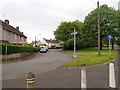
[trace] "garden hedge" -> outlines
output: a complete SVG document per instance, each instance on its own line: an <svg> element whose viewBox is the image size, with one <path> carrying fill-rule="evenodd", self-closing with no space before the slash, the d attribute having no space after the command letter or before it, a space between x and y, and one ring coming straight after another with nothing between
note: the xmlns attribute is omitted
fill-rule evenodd
<svg viewBox="0 0 120 90"><path fill-rule="evenodd" d="M6 46L7 48L7 54L17 53L28 52L35 52L39 51L40 48L39 47L25 46L21 46L8 44L4 44L0 45L1 48L2 46L2 54L6 54Z"/></svg>

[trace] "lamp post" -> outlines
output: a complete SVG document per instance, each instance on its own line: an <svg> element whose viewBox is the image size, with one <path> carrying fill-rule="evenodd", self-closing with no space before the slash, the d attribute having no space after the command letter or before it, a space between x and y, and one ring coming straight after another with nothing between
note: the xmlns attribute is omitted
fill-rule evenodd
<svg viewBox="0 0 120 90"><path fill-rule="evenodd" d="M74 28L74 32L71 33L71 35L74 35L74 55L73 53L74 60L74 64L76 64L76 56L77 58L76 51L76 35L77 33Z"/></svg>
<svg viewBox="0 0 120 90"><path fill-rule="evenodd" d="M35 37L35 48L36 46L36 35Z"/></svg>
<svg viewBox="0 0 120 90"><path fill-rule="evenodd" d="M38 35L42 35L41 34L37 34L35 37L35 48L36 46L36 38Z"/></svg>

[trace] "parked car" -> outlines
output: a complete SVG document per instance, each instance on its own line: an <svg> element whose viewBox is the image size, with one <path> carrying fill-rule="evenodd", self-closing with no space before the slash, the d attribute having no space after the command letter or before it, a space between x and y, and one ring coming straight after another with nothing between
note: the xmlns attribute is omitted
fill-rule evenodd
<svg viewBox="0 0 120 90"><path fill-rule="evenodd" d="M47 49L45 47L40 49L40 53L46 53L47 51Z"/></svg>
<svg viewBox="0 0 120 90"><path fill-rule="evenodd" d="M43 47L47 50L45 51L48 51L48 47Z"/></svg>

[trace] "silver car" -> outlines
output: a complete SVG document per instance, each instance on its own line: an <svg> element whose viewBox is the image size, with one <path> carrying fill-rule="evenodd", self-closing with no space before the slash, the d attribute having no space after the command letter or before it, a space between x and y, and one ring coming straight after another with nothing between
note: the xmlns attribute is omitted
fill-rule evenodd
<svg viewBox="0 0 120 90"><path fill-rule="evenodd" d="M47 49L45 47L40 49L40 53L46 53L47 51Z"/></svg>

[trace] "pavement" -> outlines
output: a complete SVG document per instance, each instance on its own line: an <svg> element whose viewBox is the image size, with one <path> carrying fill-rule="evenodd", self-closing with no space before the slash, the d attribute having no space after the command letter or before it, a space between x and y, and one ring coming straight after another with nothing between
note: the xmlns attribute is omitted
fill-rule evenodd
<svg viewBox="0 0 120 90"><path fill-rule="evenodd" d="M86 68L87 80L86 78L87 84L87 88L109 88L109 76L108 71L109 73L108 64L109 65L107 62L106 64L93 66L80 67L70 68L59 67L52 70L47 71L42 73L39 73L35 74L35 80L36 88L80 88L81 86L81 68ZM3 88L26 88L26 75L24 76L19 78L3 80L3 84L2 82ZM118 60L116 60L113 62L115 65L115 69L116 81L117 87L119 86L118 83Z"/></svg>

